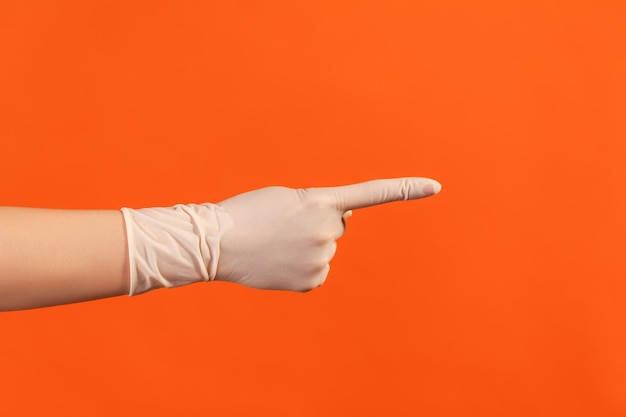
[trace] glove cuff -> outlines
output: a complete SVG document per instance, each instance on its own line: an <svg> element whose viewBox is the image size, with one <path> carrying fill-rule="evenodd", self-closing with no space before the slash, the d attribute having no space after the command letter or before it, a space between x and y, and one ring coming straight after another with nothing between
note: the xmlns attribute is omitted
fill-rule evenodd
<svg viewBox="0 0 626 417"><path fill-rule="evenodd" d="M202 281L212 281L216 277L222 231L220 219L226 215L220 206L207 204L178 204L172 207L143 208L141 209L121 208L125 220L130 269L130 296L139 294L162 287L170 288Z"/></svg>

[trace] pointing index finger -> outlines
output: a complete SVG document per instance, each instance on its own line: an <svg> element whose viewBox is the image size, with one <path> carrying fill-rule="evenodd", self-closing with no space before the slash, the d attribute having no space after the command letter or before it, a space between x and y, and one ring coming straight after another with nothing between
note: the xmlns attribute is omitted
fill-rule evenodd
<svg viewBox="0 0 626 417"><path fill-rule="evenodd" d="M405 177L407 178L384 179L374 180L351 185L335 187L329 187L325 189L334 195L339 209L345 211L362 208L395 201L401 201L417 199L427 197L438 193L441 189L440 183L432 179L420 177Z"/></svg>

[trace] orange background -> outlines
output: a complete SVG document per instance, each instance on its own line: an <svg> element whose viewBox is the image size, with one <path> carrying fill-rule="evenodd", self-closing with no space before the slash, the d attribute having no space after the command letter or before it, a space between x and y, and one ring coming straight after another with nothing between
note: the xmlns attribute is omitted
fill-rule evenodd
<svg viewBox="0 0 626 417"><path fill-rule="evenodd" d="M397 176L430 176L444 184L440 195L421 201L383 205L354 212L325 286L306 295L255 290L231 284L213 283L51 308L0 314L0 413L4 416L347 416L625 416L626 412L626 261L624 254L626 154L626 7L623 2L382 1L158 1L12 1L0 2L0 205L70 208L144 207L219 201L235 194L268 185L329 186Z"/></svg>

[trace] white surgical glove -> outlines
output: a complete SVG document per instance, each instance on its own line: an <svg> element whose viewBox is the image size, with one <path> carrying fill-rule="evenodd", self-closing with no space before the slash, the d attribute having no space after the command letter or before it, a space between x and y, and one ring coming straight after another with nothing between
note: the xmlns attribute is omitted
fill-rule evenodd
<svg viewBox="0 0 626 417"><path fill-rule="evenodd" d="M298 189L282 187L267 187L238 195L216 204L179 204L168 208L121 209L125 219L129 254L131 283L129 296L162 287L174 287L200 281L227 281L263 289L288 290L304 292L322 285L328 274L330 261L336 250L336 241L345 231L345 219L351 215L351 210L394 201L417 199L435 194L441 189L440 183L432 179L415 177L371 181L347 186Z"/></svg>

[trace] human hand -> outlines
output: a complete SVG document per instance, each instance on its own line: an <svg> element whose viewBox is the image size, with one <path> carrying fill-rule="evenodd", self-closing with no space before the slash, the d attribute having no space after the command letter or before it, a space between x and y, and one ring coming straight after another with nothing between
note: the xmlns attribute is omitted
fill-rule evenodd
<svg viewBox="0 0 626 417"><path fill-rule="evenodd" d="M305 292L323 284L329 272L330 262L336 251L336 241L344 234L347 219L353 210L394 201L411 200L430 196L440 191L441 186L436 180L415 177L369 181L357 184L337 187L294 189L283 187L267 187L238 195L216 204L225 215L221 225L220 253L215 280L233 282L256 288Z"/></svg>

